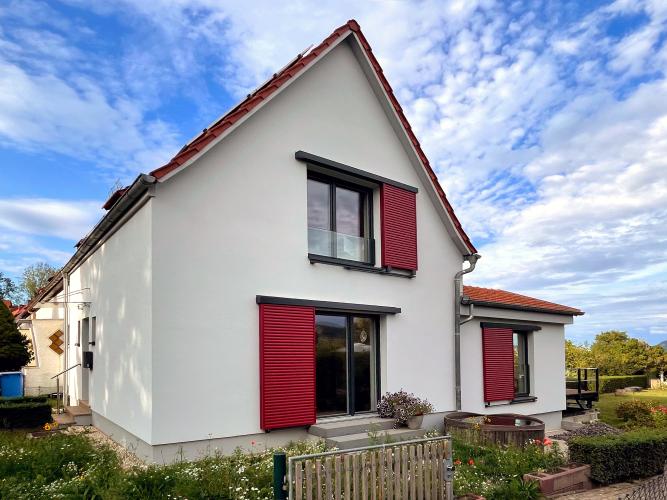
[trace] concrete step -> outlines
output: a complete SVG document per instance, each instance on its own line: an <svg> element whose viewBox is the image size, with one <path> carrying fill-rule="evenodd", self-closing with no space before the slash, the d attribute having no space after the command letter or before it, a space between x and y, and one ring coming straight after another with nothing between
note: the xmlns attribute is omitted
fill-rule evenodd
<svg viewBox="0 0 667 500"><path fill-rule="evenodd" d="M309 426L309 433L316 436L326 438L361 433L381 431L392 429L395 420L377 417L369 417L365 418L360 418L330 421Z"/></svg>
<svg viewBox="0 0 667 500"><path fill-rule="evenodd" d="M78 405L76 406L66 406L65 409L66 414L70 415L74 419L75 425L80 425L85 426L92 425L92 413L90 408L86 405Z"/></svg>
<svg viewBox="0 0 667 500"><path fill-rule="evenodd" d="M53 415L53 420L58 423L59 427L67 427L75 424L75 421L74 417L69 414L65 413L61 414L57 414Z"/></svg>
<svg viewBox="0 0 667 500"><path fill-rule="evenodd" d="M335 447L342 450L355 448L377 444L386 444L420 438L424 436L426 429L421 429L413 430L405 428L382 430L372 436L365 432L354 434L330 437L325 440L328 447Z"/></svg>

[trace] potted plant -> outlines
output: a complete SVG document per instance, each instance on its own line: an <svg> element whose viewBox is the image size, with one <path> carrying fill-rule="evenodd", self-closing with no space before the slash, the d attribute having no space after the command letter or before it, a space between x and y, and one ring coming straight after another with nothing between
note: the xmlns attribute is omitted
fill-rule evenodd
<svg viewBox="0 0 667 500"><path fill-rule="evenodd" d="M422 426L424 415L428 414L433 412L433 407L431 403L426 400L423 400L415 397L411 404L406 408L407 421L407 425L409 429L418 429Z"/></svg>
<svg viewBox="0 0 667 500"><path fill-rule="evenodd" d="M378 407L379 415L384 418L393 418L395 421L395 427L406 425L411 429L420 429L425 415L433 412L433 405L427 401L402 390L395 393L387 393L382 397Z"/></svg>

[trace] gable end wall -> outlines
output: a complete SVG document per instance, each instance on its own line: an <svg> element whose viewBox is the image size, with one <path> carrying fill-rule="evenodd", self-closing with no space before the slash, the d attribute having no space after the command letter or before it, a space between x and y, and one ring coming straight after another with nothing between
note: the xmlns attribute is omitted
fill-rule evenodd
<svg viewBox="0 0 667 500"><path fill-rule="evenodd" d="M154 406L153 433L155 443L196 440L259 432L259 391L257 294L402 307L402 314L382 320L382 390L410 389L433 401L439 411L453 409L453 276L461 266L461 254L448 233L420 175L416 171L348 43L340 44L219 144L212 148L190 167L157 186L154 204L154 290ZM307 254L306 167L293 156L297 150L307 151L420 188L417 198L419 270L414 280L349 271L339 267L309 264ZM379 193L375 192L375 238L379 242Z"/></svg>

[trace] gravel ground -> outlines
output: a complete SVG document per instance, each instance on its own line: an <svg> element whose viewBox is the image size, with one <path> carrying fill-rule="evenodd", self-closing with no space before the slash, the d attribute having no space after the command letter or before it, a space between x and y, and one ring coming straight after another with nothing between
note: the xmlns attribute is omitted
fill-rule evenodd
<svg viewBox="0 0 667 500"><path fill-rule="evenodd" d="M596 423L585 424L580 428L570 431L566 431L560 434L551 436L552 439L562 440L567 442L572 438L582 436L592 436L605 435L620 434L623 432L616 428L602 422L594 422Z"/></svg>
<svg viewBox="0 0 667 500"><path fill-rule="evenodd" d="M115 442L99 430L92 426L71 426L64 432L72 434L83 434L95 444L103 444L108 446L116 452L120 460L122 468L127 469L137 467L144 468L148 465L128 449Z"/></svg>

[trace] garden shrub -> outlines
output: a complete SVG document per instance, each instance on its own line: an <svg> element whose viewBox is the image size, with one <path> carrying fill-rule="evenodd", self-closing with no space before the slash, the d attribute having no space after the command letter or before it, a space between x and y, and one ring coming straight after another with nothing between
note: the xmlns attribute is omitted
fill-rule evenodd
<svg viewBox="0 0 667 500"><path fill-rule="evenodd" d="M476 445L454 438L453 455L455 467L454 488L456 495L472 494L481 495L487 498L534 498L530 496L507 496L509 491L514 491L519 486L512 482L517 478L522 478L525 473L543 471L552 471L565 464L565 456L555 444L551 447L533 443L528 445L524 448L509 446L485 445ZM534 486L528 486L526 490L533 490ZM528 492L522 490L522 495Z"/></svg>
<svg viewBox="0 0 667 500"><path fill-rule="evenodd" d="M0 397L0 404L5 403L47 403L47 396L24 396L20 397Z"/></svg>
<svg viewBox="0 0 667 500"><path fill-rule="evenodd" d="M0 428L26 428L41 427L46 423L52 421L51 412L51 406L45 402L17 402L4 400L6 401L0 401Z"/></svg>
<svg viewBox="0 0 667 500"><path fill-rule="evenodd" d="M650 427L654 425L654 421L652 416L653 404L649 401L633 399L631 400L621 402L616 408L616 415L630 427L643 426L648 426Z"/></svg>
<svg viewBox="0 0 667 500"><path fill-rule="evenodd" d="M491 491L486 497L487 500L506 500L510 499L535 500L543 498L538 481L531 481L525 482L518 478L514 478L509 481L503 483Z"/></svg>
<svg viewBox="0 0 667 500"><path fill-rule="evenodd" d="M657 405L651 409L653 422L654 426L660 429L667 429L667 406L661 405Z"/></svg>
<svg viewBox="0 0 667 500"><path fill-rule="evenodd" d="M637 386L643 388L648 388L649 384L647 375L626 375L622 376L599 376L599 393L613 393L617 389L621 389L626 387Z"/></svg>
<svg viewBox="0 0 667 500"><path fill-rule="evenodd" d="M572 461L591 465L591 478L603 484L609 484L622 481L648 477L662 473L667 456L667 430L640 429L616 435L574 438L568 442L570 457Z"/></svg>

